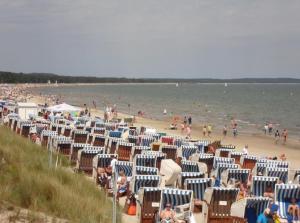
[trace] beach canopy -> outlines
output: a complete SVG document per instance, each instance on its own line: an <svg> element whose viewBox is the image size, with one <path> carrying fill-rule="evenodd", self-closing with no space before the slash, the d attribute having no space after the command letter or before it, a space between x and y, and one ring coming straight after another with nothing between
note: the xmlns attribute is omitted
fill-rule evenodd
<svg viewBox="0 0 300 223"><path fill-rule="evenodd" d="M61 104L52 106L47 108L48 111L57 112L76 112L81 110L81 108L77 107L64 103Z"/></svg>

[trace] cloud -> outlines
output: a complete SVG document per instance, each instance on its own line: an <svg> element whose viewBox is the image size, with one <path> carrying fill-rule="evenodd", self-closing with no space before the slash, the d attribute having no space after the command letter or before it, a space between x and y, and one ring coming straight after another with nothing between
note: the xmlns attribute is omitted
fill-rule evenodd
<svg viewBox="0 0 300 223"><path fill-rule="evenodd" d="M131 0L108 1L100 0L81 1L77 0L51 1L21 0L17 1L3 0L0 4L0 33L1 37L0 48L0 70L7 70L29 72L37 71L42 72L53 72L63 74L137 76L157 76L178 77L182 75L189 77L202 77L210 75L216 77L257 76L300 76L300 65L296 60L299 56L300 43L296 40L300 38L300 31L298 27L300 19L300 1L294 1L287 2L276 0L265 0L241 1L235 0L223 1L211 0L207 1L191 0L153 0L149 1Z"/></svg>

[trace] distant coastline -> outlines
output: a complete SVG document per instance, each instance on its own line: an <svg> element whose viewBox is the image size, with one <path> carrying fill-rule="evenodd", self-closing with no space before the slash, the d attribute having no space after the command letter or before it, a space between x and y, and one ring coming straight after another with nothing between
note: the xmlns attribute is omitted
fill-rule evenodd
<svg viewBox="0 0 300 223"><path fill-rule="evenodd" d="M181 78L134 78L112 77L106 77L84 76L66 76L53 74L43 73L18 73L12 72L0 71L0 83L15 84L30 83L45 84L49 82L53 84L53 83L64 84L112 84L116 83L133 84L155 84L159 83L164 84L174 84L178 83L183 84L193 83L204 84L225 84L223 83L236 84L242 83L251 84L249 83L258 84L274 84L278 83L282 84L286 83L291 84L296 84L300 83L300 79L296 78L281 78L283 77L275 78L242 78L226 79L204 78L193 78L189 79Z"/></svg>

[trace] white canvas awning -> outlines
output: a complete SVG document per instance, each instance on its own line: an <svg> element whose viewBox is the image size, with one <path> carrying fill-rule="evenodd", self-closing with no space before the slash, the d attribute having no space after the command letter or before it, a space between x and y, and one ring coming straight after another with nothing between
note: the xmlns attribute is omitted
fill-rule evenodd
<svg viewBox="0 0 300 223"><path fill-rule="evenodd" d="M64 103L61 104L52 106L47 108L48 111L57 112L74 112L81 111L82 109L78 107L77 107Z"/></svg>

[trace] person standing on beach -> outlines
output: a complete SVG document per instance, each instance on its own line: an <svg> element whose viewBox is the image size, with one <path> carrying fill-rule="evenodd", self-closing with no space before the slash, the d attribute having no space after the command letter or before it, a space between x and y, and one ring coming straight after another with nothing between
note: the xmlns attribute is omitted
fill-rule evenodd
<svg viewBox="0 0 300 223"><path fill-rule="evenodd" d="M287 129L284 129L283 133L282 131L283 143L284 145L287 141L288 133Z"/></svg>
<svg viewBox="0 0 300 223"><path fill-rule="evenodd" d="M167 115L167 109L165 108L163 112L163 115Z"/></svg>
<svg viewBox="0 0 300 223"><path fill-rule="evenodd" d="M268 129L268 123L265 123L264 128L264 132L266 136Z"/></svg>
<svg viewBox="0 0 300 223"><path fill-rule="evenodd" d="M280 139L280 133L278 129L277 129L275 133L275 144L277 144Z"/></svg>
<svg viewBox="0 0 300 223"><path fill-rule="evenodd" d="M191 137L191 130L190 126L187 126L186 130L187 134L186 139L190 139Z"/></svg>
<svg viewBox="0 0 300 223"><path fill-rule="evenodd" d="M188 117L184 116L184 122L183 120L185 126L187 123L187 118Z"/></svg>
<svg viewBox="0 0 300 223"><path fill-rule="evenodd" d="M223 137L226 137L227 133L227 125L224 125L223 130Z"/></svg>
<svg viewBox="0 0 300 223"><path fill-rule="evenodd" d="M233 129L233 136L236 137L238 133L237 130L237 124L235 122Z"/></svg>
<svg viewBox="0 0 300 223"><path fill-rule="evenodd" d="M270 136L272 134L273 126L271 122L268 124L268 130Z"/></svg>
<svg viewBox="0 0 300 223"><path fill-rule="evenodd" d="M209 138L212 132L212 125L210 124L208 124L207 129L207 134Z"/></svg>
<svg viewBox="0 0 300 223"><path fill-rule="evenodd" d="M205 124L203 127L203 136L205 137L207 132L207 128Z"/></svg>
<svg viewBox="0 0 300 223"><path fill-rule="evenodd" d="M188 125L191 126L192 124L192 118L193 117L189 116L188 121Z"/></svg>

